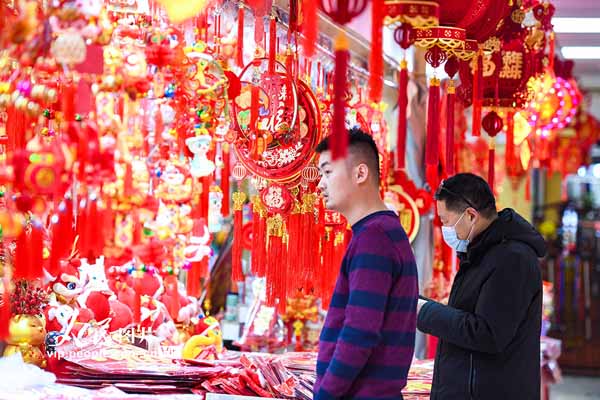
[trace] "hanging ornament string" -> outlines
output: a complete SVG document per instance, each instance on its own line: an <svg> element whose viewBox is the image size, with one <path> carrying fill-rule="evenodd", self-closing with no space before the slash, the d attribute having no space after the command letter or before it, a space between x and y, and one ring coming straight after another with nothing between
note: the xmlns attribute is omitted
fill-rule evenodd
<svg viewBox="0 0 600 400"><path fill-rule="evenodd" d="M450 79L448 82L446 107L446 152L445 156L446 160L446 173L450 176L455 174L454 161L454 128L455 94L454 77L458 71L459 66L458 59L454 56L450 56L446 62L444 68Z"/></svg>
<svg viewBox="0 0 600 400"><path fill-rule="evenodd" d="M408 64L405 57L406 52L413 42L413 31L412 26L408 23L404 23L396 29L394 33L394 40L400 45L403 50L403 58L400 63L398 97L398 123L397 138L396 157L395 170L398 171L405 169L406 140L407 134L407 120L408 95L407 91L408 85Z"/></svg>
<svg viewBox="0 0 600 400"><path fill-rule="evenodd" d="M488 183L491 189L494 190L495 160L495 138L498 133L502 130L503 126L503 121L501 117L495 111L491 111L483 118L482 123L483 128L487 132L490 137L490 142L488 158Z"/></svg>
<svg viewBox="0 0 600 400"><path fill-rule="evenodd" d="M244 276L242 266L242 249L243 239L242 235L243 223L243 205L246 199L246 195L242 192L235 192L232 197L234 204L233 211L234 209L233 233L232 258L232 287L238 283L244 281Z"/></svg>
<svg viewBox="0 0 600 400"><path fill-rule="evenodd" d="M473 72L473 80L472 123L472 135L478 138L481 134L481 124L483 88L483 50L480 48L474 61Z"/></svg>
<svg viewBox="0 0 600 400"><path fill-rule="evenodd" d="M371 35L371 48L369 64L370 65L369 86L369 99L375 103L379 103L381 100L383 85L383 36L384 2L383 0L372 0L372 7L371 14L372 18Z"/></svg>
<svg viewBox="0 0 600 400"><path fill-rule="evenodd" d="M347 79L347 71L350 57L348 41L344 31L340 30L335 41L335 71L333 95L334 114L332 128L331 150L333 159L344 158L347 152L347 147L348 137L345 126L345 114ZM367 4L367 0L343 0L331 1L319 0L320 8L335 22L343 26L359 15L363 12Z"/></svg>
<svg viewBox="0 0 600 400"><path fill-rule="evenodd" d="M318 29L318 23L317 2L314 0L302 0L302 32L304 37L303 44L303 49L305 57L310 58L314 55L315 48L317 43Z"/></svg>
<svg viewBox="0 0 600 400"><path fill-rule="evenodd" d="M407 62L404 58L400 63L399 78L398 101L399 112L398 110L398 122L397 141L395 170L404 170L406 166L405 164L407 129L407 118L408 96L407 92L408 80L408 73Z"/></svg>
<svg viewBox="0 0 600 400"><path fill-rule="evenodd" d="M243 55L244 49L244 32L245 16L245 12L243 3L238 4L238 18L237 35L236 58L236 63L239 68L244 68L244 59Z"/></svg>
<svg viewBox="0 0 600 400"><path fill-rule="evenodd" d="M347 81L347 74L349 58L348 46L349 46L345 33L341 32L336 39L335 44L335 72L333 88L333 122L331 130L331 141L330 146L333 159L344 158L346 155L348 141L348 137L345 126L346 101L345 97Z"/></svg>

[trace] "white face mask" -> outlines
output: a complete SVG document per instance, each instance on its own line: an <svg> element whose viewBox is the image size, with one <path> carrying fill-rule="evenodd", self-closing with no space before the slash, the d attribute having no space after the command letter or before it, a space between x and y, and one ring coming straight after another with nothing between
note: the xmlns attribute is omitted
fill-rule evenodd
<svg viewBox="0 0 600 400"><path fill-rule="evenodd" d="M458 238L457 233L455 228L458 223L462 219L466 212L466 210L453 226L442 226L442 232L443 238L447 245L452 248L459 252L466 253L469 242L469 239L462 240ZM470 236L473 228L471 225L471 229L469 233L468 238Z"/></svg>

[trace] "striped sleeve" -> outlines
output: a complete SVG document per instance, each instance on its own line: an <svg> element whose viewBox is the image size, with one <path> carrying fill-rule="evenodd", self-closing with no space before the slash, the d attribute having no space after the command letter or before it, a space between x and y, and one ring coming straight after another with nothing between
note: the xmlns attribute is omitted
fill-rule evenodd
<svg viewBox="0 0 600 400"><path fill-rule="evenodd" d="M315 395L315 400L321 399L338 398L346 395L352 384L367 363L373 350L380 342L386 307L393 282L393 275L399 261L393 252L394 246L386 234L379 227L373 227L371 232L365 232L364 240L357 244L356 251L349 260L348 271L349 294L344 316L344 323L338 338L332 359L323 377L319 390Z"/></svg>

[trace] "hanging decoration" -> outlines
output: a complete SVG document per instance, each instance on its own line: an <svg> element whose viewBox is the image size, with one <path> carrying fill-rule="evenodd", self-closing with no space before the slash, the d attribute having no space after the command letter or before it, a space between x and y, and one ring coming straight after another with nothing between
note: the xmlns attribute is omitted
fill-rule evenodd
<svg viewBox="0 0 600 400"><path fill-rule="evenodd" d="M344 128L345 124L345 95L348 83L347 74L349 60L348 41L343 30L341 30L335 40L335 66L333 90L333 115L331 143L332 159L345 158L347 149L347 134ZM356 0L351 2L341 1L336 1L335 3L319 0L320 9L335 22L343 27L345 25L363 12L367 4L367 0Z"/></svg>
<svg viewBox="0 0 600 400"><path fill-rule="evenodd" d="M395 29L394 36L395 40L405 52L414 43L415 37L415 29L431 27L439 24L439 7L436 2L426 1L421 1L387 0L385 3L385 13L384 24ZM408 81L408 64L404 53L400 64L400 69L398 73L398 80L399 84L398 91L398 126L395 157L394 164L394 170L399 171L405 168L406 139L407 131L407 115L408 97L407 93Z"/></svg>
<svg viewBox="0 0 600 400"><path fill-rule="evenodd" d="M417 29L415 37L415 45L427 49L425 59L433 68L437 68L445 62L455 49L463 48L466 40L466 32L462 29L458 28L437 26L428 28ZM438 179L439 147L440 121L439 117L440 99L440 80L433 76L430 80L427 115L427 128L426 151L425 161L427 168L427 180L431 187L437 187Z"/></svg>

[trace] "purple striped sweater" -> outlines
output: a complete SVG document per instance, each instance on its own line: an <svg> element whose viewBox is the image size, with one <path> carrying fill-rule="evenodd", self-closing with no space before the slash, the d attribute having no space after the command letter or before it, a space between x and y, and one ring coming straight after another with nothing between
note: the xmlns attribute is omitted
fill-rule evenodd
<svg viewBox="0 0 600 400"><path fill-rule="evenodd" d="M404 387L414 351L418 291L417 270L412 248L396 214L390 211L381 211L369 215L352 226L353 237L345 254L320 339L317 367L317 378L314 389L314 399L402 399L401 391Z"/></svg>

